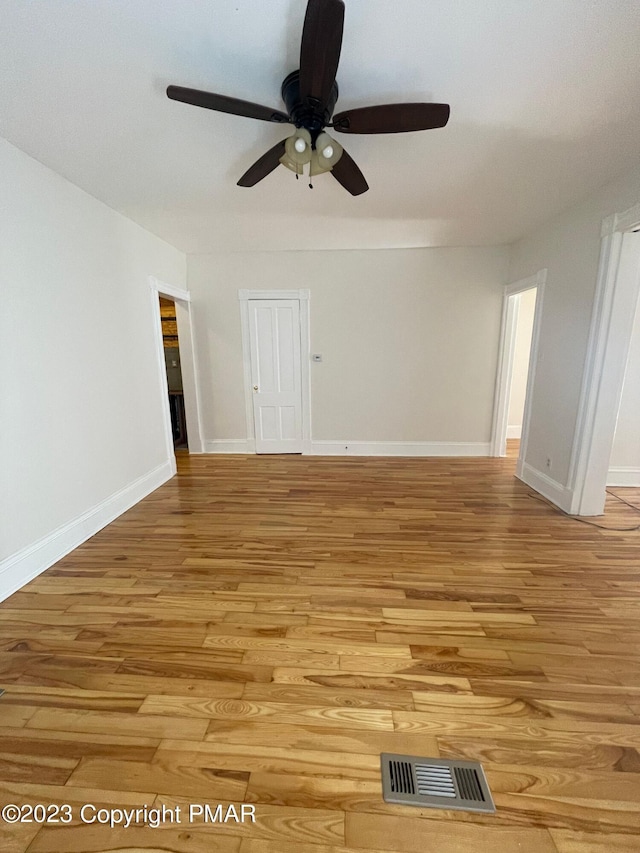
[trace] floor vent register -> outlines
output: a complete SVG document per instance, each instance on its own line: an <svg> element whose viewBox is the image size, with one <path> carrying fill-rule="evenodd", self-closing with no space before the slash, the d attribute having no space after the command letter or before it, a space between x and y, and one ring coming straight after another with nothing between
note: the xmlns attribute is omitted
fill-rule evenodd
<svg viewBox="0 0 640 853"><path fill-rule="evenodd" d="M482 766L477 762L424 758L386 753L381 755L383 797L386 802L404 805L487 813L495 813L495 807Z"/></svg>

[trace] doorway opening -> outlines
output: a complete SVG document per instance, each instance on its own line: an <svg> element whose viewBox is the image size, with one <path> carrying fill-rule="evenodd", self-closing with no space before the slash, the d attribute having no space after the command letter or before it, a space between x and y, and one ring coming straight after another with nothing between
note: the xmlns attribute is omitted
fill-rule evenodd
<svg viewBox="0 0 640 853"><path fill-rule="evenodd" d="M176 470L175 449L179 447L191 453L203 453L203 447L197 372L195 355L196 349L191 307L191 295L187 290L168 284L150 276L149 281L152 320L157 362L157 374L162 412L167 457L175 474ZM165 348L165 334L169 345ZM178 357L171 350L178 350ZM176 374L179 366L179 380Z"/></svg>
<svg viewBox="0 0 640 853"><path fill-rule="evenodd" d="M518 457L522 434L528 375L537 292L535 287L509 297L514 303L515 325L515 336L510 384L508 391L508 410L506 435L507 455Z"/></svg>
<svg viewBox="0 0 640 853"><path fill-rule="evenodd" d="M176 306L174 301L160 295L159 300L164 354L172 432L174 450L188 450L188 441L183 382L180 358L180 344L177 325Z"/></svg>
<svg viewBox="0 0 640 853"><path fill-rule="evenodd" d="M505 287L494 408L492 444L492 455L517 457L519 468L525 456L530 412L529 400L534 381L544 284L546 279L546 269L532 277L514 283Z"/></svg>

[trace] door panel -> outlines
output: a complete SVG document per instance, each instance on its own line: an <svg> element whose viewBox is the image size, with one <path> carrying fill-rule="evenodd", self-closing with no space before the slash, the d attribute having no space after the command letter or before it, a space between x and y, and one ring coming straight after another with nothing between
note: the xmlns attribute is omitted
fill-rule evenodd
<svg viewBox="0 0 640 853"><path fill-rule="evenodd" d="M249 300L251 367L254 419L256 439L256 452L261 453L302 453L302 412L299 302L295 300L258 300Z"/></svg>
<svg viewBox="0 0 640 853"><path fill-rule="evenodd" d="M280 427L282 438L289 440L295 440L297 437L296 433L297 427L295 407L286 407L282 406L280 410Z"/></svg>
<svg viewBox="0 0 640 853"><path fill-rule="evenodd" d="M275 371L277 366L274 357L273 313L271 307L263 306L258 302L249 306L254 309L255 315L256 359L256 369L253 375L254 384L258 384L261 393L270 393L277 390Z"/></svg>

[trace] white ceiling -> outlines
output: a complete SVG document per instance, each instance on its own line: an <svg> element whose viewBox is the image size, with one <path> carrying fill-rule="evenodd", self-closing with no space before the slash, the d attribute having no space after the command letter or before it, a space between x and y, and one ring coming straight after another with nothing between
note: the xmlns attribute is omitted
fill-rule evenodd
<svg viewBox="0 0 640 853"><path fill-rule="evenodd" d="M346 0L345 34L338 78L341 93L337 108L406 100L450 102L453 116L445 129L403 135L339 137L369 180L370 191L354 199L329 175L317 177L313 191L282 167L252 189L238 188L235 182L251 163L293 128L226 115L170 101L164 91L169 83L219 92L281 108L280 83L297 66L305 0L0 0L0 133L14 144L101 200L187 252L206 252L221 248L285 248L495 244L509 242L639 161L640 145L640 2L636 0Z"/></svg>

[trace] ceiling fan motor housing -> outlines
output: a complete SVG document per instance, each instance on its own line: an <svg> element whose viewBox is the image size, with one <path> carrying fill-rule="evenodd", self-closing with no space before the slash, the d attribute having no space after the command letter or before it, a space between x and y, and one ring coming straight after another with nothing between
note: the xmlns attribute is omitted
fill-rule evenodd
<svg viewBox="0 0 640 853"><path fill-rule="evenodd" d="M318 135L330 121L338 98L338 83L334 82L330 96L324 106L313 98L302 99L300 95L299 69L290 73L282 83L281 93L289 115L296 126L306 128L312 135L314 143Z"/></svg>

